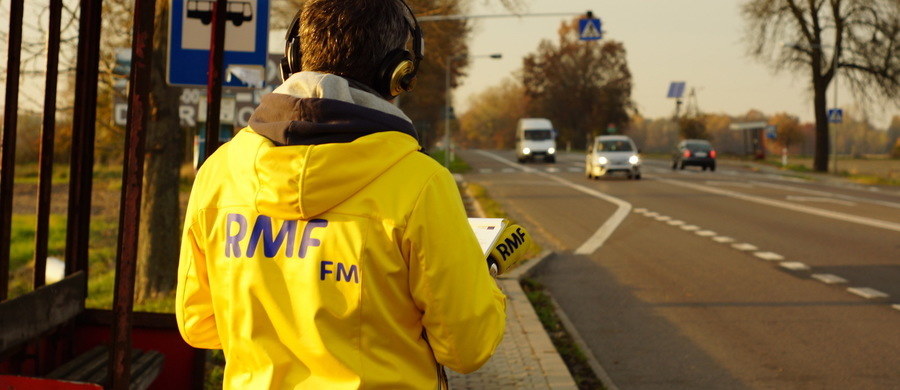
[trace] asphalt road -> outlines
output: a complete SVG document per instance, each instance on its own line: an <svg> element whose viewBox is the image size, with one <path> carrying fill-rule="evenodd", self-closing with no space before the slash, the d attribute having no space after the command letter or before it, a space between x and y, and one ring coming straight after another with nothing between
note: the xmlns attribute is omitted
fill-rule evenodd
<svg viewBox="0 0 900 390"><path fill-rule="evenodd" d="M485 186L490 196L502 204L511 217L527 227L543 247L559 253L536 277L558 302L614 383L621 389L895 389L900 388L900 190L861 186L839 181L812 181L793 179L771 169L748 169L745 164L720 161L718 172L701 172L697 167L673 172L668 161L644 161L642 181L613 177L590 180L584 177L583 154L561 154L556 164L517 164L512 151L463 151L459 153L473 168L465 180Z"/></svg>

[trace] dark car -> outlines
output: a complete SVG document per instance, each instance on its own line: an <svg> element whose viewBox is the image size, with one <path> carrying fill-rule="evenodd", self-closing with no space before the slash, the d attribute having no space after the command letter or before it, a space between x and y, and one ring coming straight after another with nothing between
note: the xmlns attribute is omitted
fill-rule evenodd
<svg viewBox="0 0 900 390"><path fill-rule="evenodd" d="M672 169L685 169L686 166L699 166L704 170L709 169L714 172L716 168L716 152L712 145L707 140L697 139L682 140L677 146L677 149L673 156Z"/></svg>

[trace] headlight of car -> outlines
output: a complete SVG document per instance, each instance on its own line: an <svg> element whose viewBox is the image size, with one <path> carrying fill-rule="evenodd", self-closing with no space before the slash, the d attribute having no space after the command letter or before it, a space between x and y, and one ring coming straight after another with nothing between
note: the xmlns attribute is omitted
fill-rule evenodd
<svg viewBox="0 0 900 390"><path fill-rule="evenodd" d="M598 163L602 165L604 165L608 163L608 159L606 157L602 156L601 155L598 159Z"/></svg>
<svg viewBox="0 0 900 390"><path fill-rule="evenodd" d="M522 153L526 155L530 154L531 151L529 147L528 149L527 147L522 149Z"/></svg>
<svg viewBox="0 0 900 390"><path fill-rule="evenodd" d="M549 154L554 154L555 152L555 148L551 147L547 150L548 155Z"/></svg>
<svg viewBox="0 0 900 390"><path fill-rule="evenodd" d="M630 164L635 165L639 163L640 161L639 157L636 155L631 155L628 160Z"/></svg>

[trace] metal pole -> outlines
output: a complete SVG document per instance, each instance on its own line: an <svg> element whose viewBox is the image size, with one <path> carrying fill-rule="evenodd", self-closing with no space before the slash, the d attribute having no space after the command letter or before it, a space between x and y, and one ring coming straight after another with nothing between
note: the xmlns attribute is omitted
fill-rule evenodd
<svg viewBox="0 0 900 390"><path fill-rule="evenodd" d="M225 13L227 5L227 0L216 0L211 23L211 36L208 69L207 98L206 135L206 141L204 153L204 161L219 147L219 137L222 85L222 69L226 24Z"/></svg>
<svg viewBox="0 0 900 390"><path fill-rule="evenodd" d="M66 275L82 270L87 273L91 199L93 173L95 128L98 80L102 0L81 0L81 14L79 24L78 59L77 63L75 96L70 166L70 182L66 242Z"/></svg>
<svg viewBox="0 0 900 390"><path fill-rule="evenodd" d="M131 327L141 208L142 186L144 163L147 114L151 108L150 96L151 70L156 0L136 0L135 5L132 47L132 62L129 83L130 87L126 129L125 156L121 201L113 310L112 348L109 362L110 388L124 390L130 388Z"/></svg>
<svg viewBox="0 0 900 390"><path fill-rule="evenodd" d="M57 91L58 65L60 42L62 0L51 0L49 7L49 18L46 81L43 118L39 156L39 180L37 214L37 223L35 236L34 273L33 284L35 289L45 284L45 279L48 245L48 239L53 161Z"/></svg>
<svg viewBox="0 0 900 390"><path fill-rule="evenodd" d="M2 139L2 148L0 148L0 201L0 242L6 243L0 251L0 302L8 297L8 289L10 250L12 209L17 125L20 64L24 0L12 0L10 8L8 43L7 76L6 82L4 120Z"/></svg>
<svg viewBox="0 0 900 390"><path fill-rule="evenodd" d="M837 152L837 135L836 137L837 128L836 124L832 124L829 117L829 126L831 130L832 136L832 149L833 171L834 175L838 173ZM834 108L837 109L838 107L838 76L837 69L835 66L834 71Z"/></svg>
<svg viewBox="0 0 900 390"><path fill-rule="evenodd" d="M444 165L448 170L450 166L450 129L449 116L451 104L450 79L450 74L453 56L448 56L447 58L445 76L445 110L444 114L445 134L445 161Z"/></svg>

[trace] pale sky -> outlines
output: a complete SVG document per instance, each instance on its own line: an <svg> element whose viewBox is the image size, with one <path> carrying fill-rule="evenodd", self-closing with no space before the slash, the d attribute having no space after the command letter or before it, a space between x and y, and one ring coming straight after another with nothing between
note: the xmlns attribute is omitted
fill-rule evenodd
<svg viewBox="0 0 900 390"><path fill-rule="evenodd" d="M546 13L569 12L581 14L590 9L601 20L605 33L604 38L624 42L633 79L632 97L644 117L654 118L673 115L675 102L666 95L670 81L686 81L688 90L695 88L700 109L704 112L740 115L755 108L769 115L784 111L797 115L804 121L813 121L811 92L807 88L809 76L805 73L772 73L767 66L747 56L747 45L743 40L744 23L739 12L742 1L734 0L522 0L527 6L523 13ZM469 76L455 92L456 112L461 113L469 108L469 97L499 83L501 79L522 68L522 57L534 52L542 38L558 42L557 30L564 17L524 17L516 18L476 19L469 45L471 55L502 53L503 59L473 58L468 71ZM473 0L472 15L509 13L499 5L485 5L483 0ZM875 125L886 128L892 115L900 115L900 108L895 105L885 112L872 112L872 120ZM838 104L846 110L854 102L850 92L839 85ZM828 106L832 106L834 94L832 89L828 94Z"/></svg>

